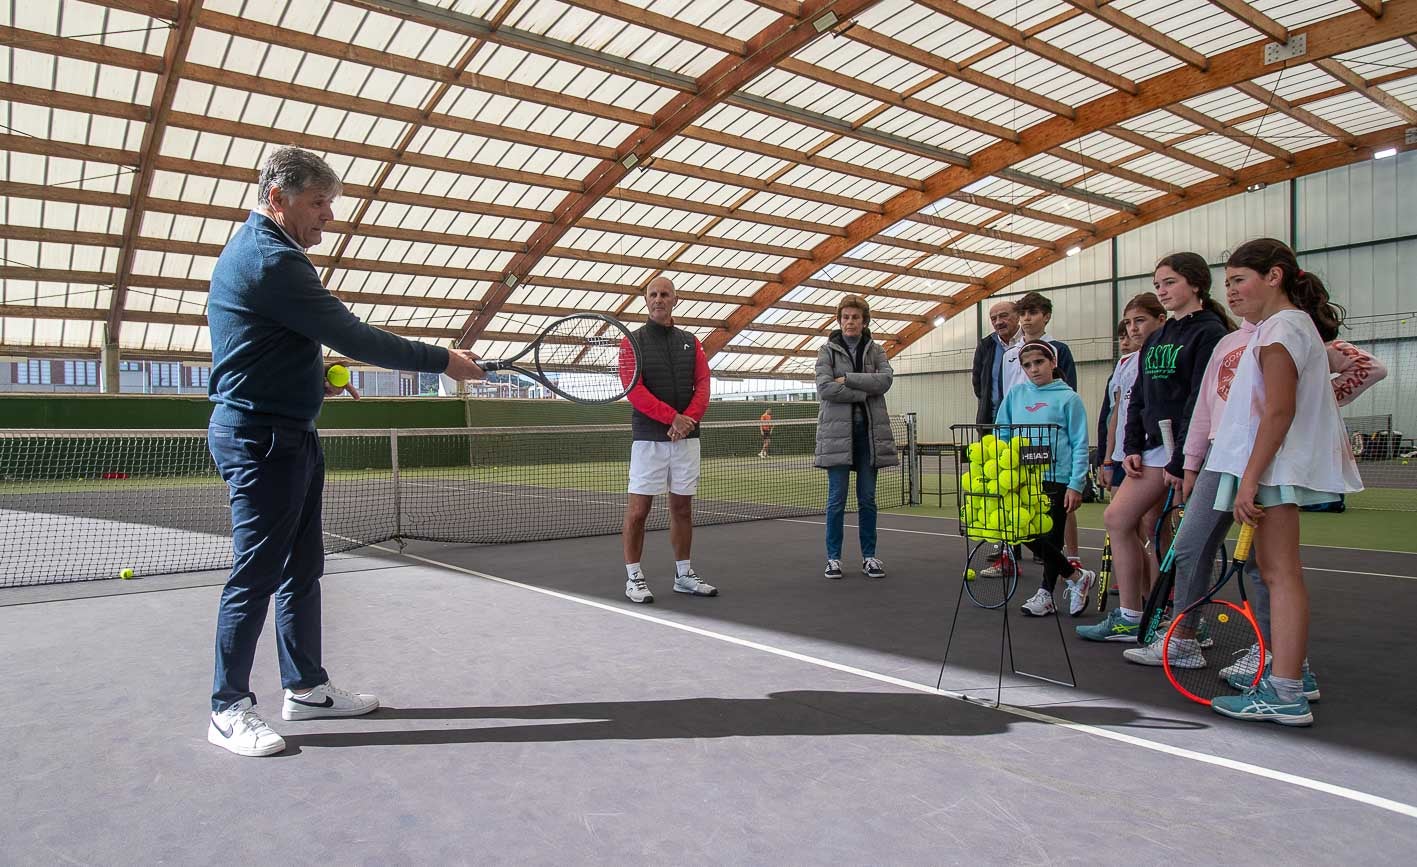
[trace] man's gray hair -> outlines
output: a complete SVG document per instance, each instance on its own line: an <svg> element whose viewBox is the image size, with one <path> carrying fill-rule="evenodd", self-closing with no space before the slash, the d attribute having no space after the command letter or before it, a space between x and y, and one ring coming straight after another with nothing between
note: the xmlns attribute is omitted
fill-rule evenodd
<svg viewBox="0 0 1417 867"><path fill-rule="evenodd" d="M296 195L312 187L338 194L342 189L341 179L322 158L312 152L293 146L285 146L277 149L268 156L261 167L258 180L258 203L263 206L269 206L271 188L279 188L287 195Z"/></svg>

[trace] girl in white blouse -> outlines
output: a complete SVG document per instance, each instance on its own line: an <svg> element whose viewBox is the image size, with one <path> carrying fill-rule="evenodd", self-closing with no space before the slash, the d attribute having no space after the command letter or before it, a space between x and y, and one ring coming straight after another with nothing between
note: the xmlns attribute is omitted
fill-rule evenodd
<svg viewBox="0 0 1417 867"><path fill-rule="evenodd" d="M1206 467L1220 474L1215 509L1232 510L1236 520L1256 528L1254 553L1271 597L1273 651L1272 668L1253 689L1241 695L1216 698L1211 704L1217 712L1239 719L1272 721L1288 725L1308 725L1313 717L1302 686L1302 664L1306 656L1309 610L1299 553L1299 506L1335 501L1343 494L1362 490L1330 382L1329 360L1319 330L1336 333L1342 314L1318 278L1301 270L1292 251L1276 239L1257 239L1239 246L1226 263L1226 288L1239 303L1235 312L1257 325L1238 364Z"/></svg>

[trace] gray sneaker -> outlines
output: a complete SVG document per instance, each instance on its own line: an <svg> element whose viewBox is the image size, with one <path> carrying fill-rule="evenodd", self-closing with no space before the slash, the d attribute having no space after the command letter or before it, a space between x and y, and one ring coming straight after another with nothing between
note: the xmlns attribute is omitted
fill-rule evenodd
<svg viewBox="0 0 1417 867"><path fill-rule="evenodd" d="M1194 639L1175 638L1170 651L1170 663L1173 668L1190 669L1203 668L1207 666L1207 661L1198 642ZM1127 661L1143 665L1159 667L1165 665L1165 634L1160 634L1149 644L1124 651L1123 656Z"/></svg>
<svg viewBox="0 0 1417 867"><path fill-rule="evenodd" d="M710 597L718 595L717 588L700 580L696 573L691 571L683 575L676 576L673 588L675 592L699 596L706 596Z"/></svg>
<svg viewBox="0 0 1417 867"><path fill-rule="evenodd" d="M627 579L625 590L626 597L634 603L649 604L654 602L654 597L643 577L638 576L634 578Z"/></svg>

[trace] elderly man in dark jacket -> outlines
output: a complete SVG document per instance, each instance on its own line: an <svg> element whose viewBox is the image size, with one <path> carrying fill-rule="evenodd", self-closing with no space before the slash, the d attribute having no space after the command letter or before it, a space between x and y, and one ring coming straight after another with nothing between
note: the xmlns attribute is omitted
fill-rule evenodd
<svg viewBox="0 0 1417 867"><path fill-rule="evenodd" d="M1003 397L1003 376L1002 367L1004 354L1017 338L1019 331L1019 315L1013 302L1002 300L990 307L989 316L993 331L981 340L974 355L972 370L972 386L978 401L976 424L993 424Z"/></svg>
<svg viewBox="0 0 1417 867"><path fill-rule="evenodd" d="M819 351L816 367L817 389L820 401L814 464L829 471L829 485L826 521L827 562L824 577L840 580L845 505L850 472L855 468L857 475L858 522L863 574L870 578L885 578L884 565L876 556L876 477L878 469L899 464L884 395L892 385L893 371L882 347L873 341L867 328L870 307L858 296L845 296L837 307L839 325Z"/></svg>

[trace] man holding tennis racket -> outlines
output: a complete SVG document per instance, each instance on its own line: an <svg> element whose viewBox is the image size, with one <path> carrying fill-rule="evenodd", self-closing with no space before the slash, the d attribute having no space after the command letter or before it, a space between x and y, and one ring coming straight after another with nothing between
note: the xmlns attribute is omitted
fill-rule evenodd
<svg viewBox="0 0 1417 867"><path fill-rule="evenodd" d="M641 569L646 520L655 495L669 494L670 536L676 562L675 592L699 596L717 596L718 589L700 580L691 567L690 555L693 529L692 498L696 492L700 469L699 424L707 408L710 394L710 377L707 359L695 335L673 326L672 313L676 300L674 283L661 275L647 285L644 298L650 320L631 335L641 357L641 377L627 396L633 408L633 438L623 539L627 577L625 594L632 602L646 604L655 601Z"/></svg>
<svg viewBox="0 0 1417 867"><path fill-rule="evenodd" d="M269 154L258 175L258 206L223 249L211 277L208 312L213 359L208 396L216 405L209 426L209 449L230 493L235 563L221 596L216 627L215 672L207 740L241 756L267 756L283 751L286 742L258 716L248 680L271 596L276 596L277 651L284 694L284 720L359 716L377 709L378 698L333 687L322 664L320 586L324 560L321 508L325 464L315 422L324 398L352 388L327 385L322 344L344 355L386 368L442 373L459 380L483 378L474 353L409 341L363 323L326 289L304 250L319 244L342 181L319 156L297 148L282 147Z"/></svg>

